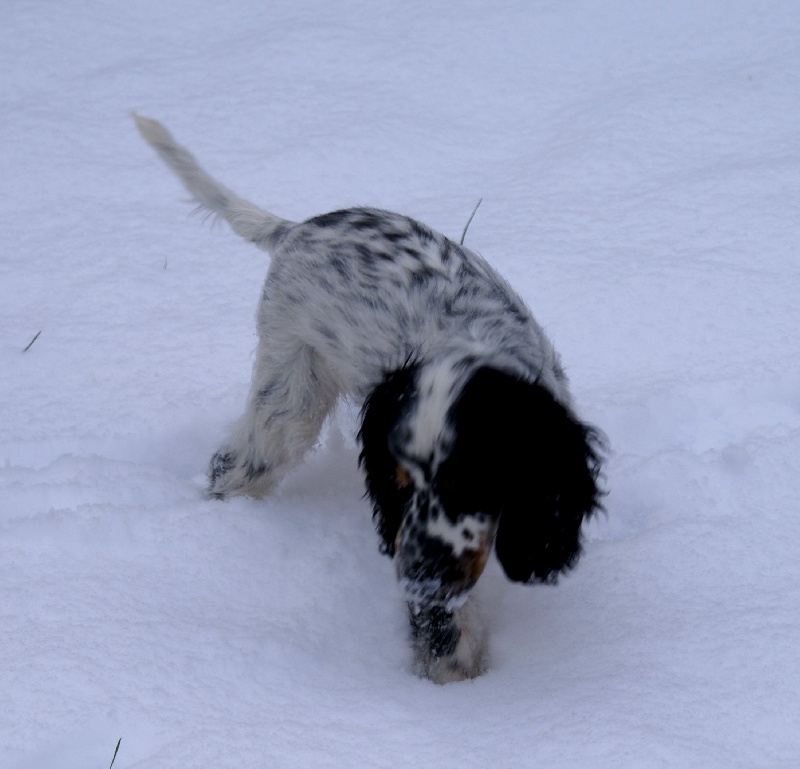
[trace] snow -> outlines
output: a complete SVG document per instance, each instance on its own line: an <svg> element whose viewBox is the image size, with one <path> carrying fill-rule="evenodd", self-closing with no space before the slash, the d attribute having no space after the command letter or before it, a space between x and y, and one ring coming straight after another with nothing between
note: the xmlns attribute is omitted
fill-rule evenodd
<svg viewBox="0 0 800 769"><path fill-rule="evenodd" d="M217 767L678 767L786 769L800 765L800 517L800 366L797 347L800 277L800 8L794 0L483 2L192 2L7 2L0 27L1 172L0 343L0 766L16 769L107 767L121 737L115 769ZM317 449L268 500L207 501L201 492L206 461L243 405L255 341L253 315L267 261L226 229L191 219L179 185L138 137L128 112L158 117L230 188L291 220L358 203L401 211L457 238L478 199L483 199L466 239L512 282L557 343L584 415L609 435L607 515L590 523L584 560L557 588L510 585L493 562L477 587L491 634L491 669L476 681L438 687L412 675L404 608L389 560L379 554L356 462L354 405L341 406Z"/></svg>

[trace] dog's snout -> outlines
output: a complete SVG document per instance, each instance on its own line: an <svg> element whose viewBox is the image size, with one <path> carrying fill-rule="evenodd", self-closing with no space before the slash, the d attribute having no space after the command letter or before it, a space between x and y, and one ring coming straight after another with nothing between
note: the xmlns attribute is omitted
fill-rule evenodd
<svg viewBox="0 0 800 769"><path fill-rule="evenodd" d="M437 539L423 536L417 541L404 542L399 555L401 576L405 578L417 581L430 581L435 580L452 581L453 577L457 576L457 561L454 557L452 549L449 545Z"/></svg>
<svg viewBox="0 0 800 769"><path fill-rule="evenodd" d="M396 566L398 579L411 603L420 603L444 605L464 600L482 572L488 556L488 543L485 538L469 543L471 547L459 547L424 528L412 525L405 531L401 532L400 545L396 552Z"/></svg>

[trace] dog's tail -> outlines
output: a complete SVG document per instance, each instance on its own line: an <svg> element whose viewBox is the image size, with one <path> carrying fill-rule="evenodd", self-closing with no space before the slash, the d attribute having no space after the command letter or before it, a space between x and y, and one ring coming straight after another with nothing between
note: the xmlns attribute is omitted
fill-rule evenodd
<svg viewBox="0 0 800 769"><path fill-rule="evenodd" d="M134 113L132 116L141 135L156 151L160 157L177 176L201 208L226 220L236 233L268 252L293 223L276 216L243 199L218 182L202 169L192 154L177 142L163 125L157 121Z"/></svg>

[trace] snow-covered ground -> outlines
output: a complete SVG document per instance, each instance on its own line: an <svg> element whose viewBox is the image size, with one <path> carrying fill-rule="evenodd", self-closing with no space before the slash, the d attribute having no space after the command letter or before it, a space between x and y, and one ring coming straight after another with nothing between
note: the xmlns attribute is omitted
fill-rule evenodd
<svg viewBox="0 0 800 769"><path fill-rule="evenodd" d="M800 6L796 0L400 2L28 0L3 5L0 39L0 766L11 769L106 769L121 737L115 768L471 767L788 769L800 766L800 70ZM201 493L207 459L243 405L255 341L253 315L267 259L225 229L190 218L182 189L139 138L127 114L133 110L161 119L223 182L281 215L296 220L344 205L367 204L402 211L458 239L476 200L484 199L466 238L520 290L562 353L584 416L606 430L614 451L607 468L607 515L587 527L587 552L577 570L556 588L513 586L493 563L478 588L492 632L490 670L479 680L439 688L411 674L404 608L388 560L380 556L356 462L354 405L340 408L317 451L268 500L209 501Z"/></svg>

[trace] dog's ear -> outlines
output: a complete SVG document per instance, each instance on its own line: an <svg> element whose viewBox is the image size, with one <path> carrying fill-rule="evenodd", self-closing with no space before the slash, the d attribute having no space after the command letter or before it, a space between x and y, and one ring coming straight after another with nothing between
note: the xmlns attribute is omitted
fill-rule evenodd
<svg viewBox="0 0 800 769"><path fill-rule="evenodd" d="M480 404L487 433L484 450L488 457L490 473L500 487L501 509L495 544L496 554L508 577L513 581L554 583L560 573L574 566L581 553L581 527L583 520L601 507L598 480L604 442L598 431L582 423L543 387L491 369L480 369L465 389L465 397L475 403L466 409L473 412Z"/></svg>
<svg viewBox="0 0 800 769"><path fill-rule="evenodd" d="M365 472L366 489L373 505L373 516L377 530L382 540L380 547L381 552L394 556L395 542L411 490L398 482L397 461L391 450L390 441L396 427L407 412L414 394L417 366L413 364L408 364L385 375L383 381L375 387L365 401L361 414L361 425L357 436L361 445L359 461Z"/></svg>

